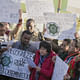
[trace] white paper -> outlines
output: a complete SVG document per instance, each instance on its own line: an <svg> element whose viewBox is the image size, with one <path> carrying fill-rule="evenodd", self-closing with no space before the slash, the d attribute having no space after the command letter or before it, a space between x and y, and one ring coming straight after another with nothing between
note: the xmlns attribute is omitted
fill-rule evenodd
<svg viewBox="0 0 80 80"><path fill-rule="evenodd" d="M76 28L76 15L75 14L71 14L67 13L66 14L62 13L58 14L59 13L54 14L56 13L44 13L45 21L46 19L46 24L49 23L55 23L57 26L57 30L58 28L57 33L53 34L53 35L49 33L48 25L46 25L47 32L46 30L45 35L47 35L52 38L54 38L52 39L56 38L60 40L62 40L66 38L74 39L74 35Z"/></svg>
<svg viewBox="0 0 80 80"><path fill-rule="evenodd" d="M66 74L68 69L68 65L57 56L56 55L56 60L54 70L52 78L52 80L63 80L64 75Z"/></svg>
<svg viewBox="0 0 80 80"><path fill-rule="evenodd" d="M20 4L20 0L0 0L0 22L5 22L14 23L18 23L19 19L19 14Z"/></svg>

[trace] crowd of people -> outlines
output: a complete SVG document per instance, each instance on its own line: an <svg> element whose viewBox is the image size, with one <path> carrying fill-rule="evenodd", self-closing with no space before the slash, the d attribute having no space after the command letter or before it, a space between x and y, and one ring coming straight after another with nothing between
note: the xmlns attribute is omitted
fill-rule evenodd
<svg viewBox="0 0 80 80"><path fill-rule="evenodd" d="M49 39L45 37L43 37L43 33L45 32L39 33L41 32L37 33L36 33L34 29L35 29L35 20L31 19L28 19L26 22L26 30L23 31L21 35L20 40L19 40L15 42L14 41L12 45L10 46L13 48L15 48L26 51L31 51L29 52L35 53L34 62L36 64L36 68L31 68L33 67L29 66L29 69L31 73L30 76L30 80L51 80L51 78L54 72L53 71L55 64L56 55L57 56L59 56L65 63L69 65L69 68L67 72L64 76L64 80L79 80L80 78L80 35L77 31L74 35L75 37L75 39L64 39L60 45L59 44L59 40L57 39ZM6 26L10 26L10 24L5 22L0 22L0 34L1 38L3 35L3 39L0 39L1 41L5 42L10 40L15 39L15 35L17 35L17 33L22 24L22 14L20 10L20 16L19 21L14 30L10 31L8 27ZM0 75L0 80L20 80L18 79L17 79L5 76ZM0 57L1 57L2 53L9 49L7 48L2 48L2 45L0 45ZM37 45L33 45L30 41L34 41L34 42L38 41L40 42L38 47L35 46Z"/></svg>

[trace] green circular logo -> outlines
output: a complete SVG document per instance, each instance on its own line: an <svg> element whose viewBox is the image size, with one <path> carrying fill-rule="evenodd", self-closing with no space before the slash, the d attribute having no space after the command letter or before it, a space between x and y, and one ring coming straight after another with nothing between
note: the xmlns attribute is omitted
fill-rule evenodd
<svg viewBox="0 0 80 80"><path fill-rule="evenodd" d="M9 65L11 62L10 57L6 56L3 56L1 59L1 64L4 66L9 66Z"/></svg>
<svg viewBox="0 0 80 80"><path fill-rule="evenodd" d="M51 22L47 24L49 34L54 35L58 33L59 32L59 28L56 23L52 22Z"/></svg>

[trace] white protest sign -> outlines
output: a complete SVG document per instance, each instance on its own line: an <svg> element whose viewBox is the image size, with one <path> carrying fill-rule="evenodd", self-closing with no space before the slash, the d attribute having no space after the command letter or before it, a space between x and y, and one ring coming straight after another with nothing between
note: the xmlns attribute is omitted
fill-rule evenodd
<svg viewBox="0 0 80 80"><path fill-rule="evenodd" d="M4 52L2 56L0 58L0 74L3 75L15 78L28 80L29 79L29 75L30 73L28 69L28 64L27 59L32 60L33 60L33 58L34 54L30 52L26 51L19 50L19 49L12 48L8 50L9 51Z"/></svg>
<svg viewBox="0 0 80 80"><path fill-rule="evenodd" d="M26 0L26 6L27 4L26 9L26 10L28 14L28 17L34 18L37 23L45 23L45 20L43 14L45 12L54 12L53 0Z"/></svg>
<svg viewBox="0 0 80 80"><path fill-rule="evenodd" d="M52 80L63 80L64 75L66 74L68 69L68 65L57 56L56 55L56 60L54 70L52 77Z"/></svg>
<svg viewBox="0 0 80 80"><path fill-rule="evenodd" d="M76 26L76 15L75 14L71 14L67 13L66 14L62 13L55 13L57 14L53 13L44 13L44 15L47 25L46 26L47 30L45 34L46 35L49 37L54 38L58 38L56 39L62 40L66 38L68 38L73 39L74 37L75 30Z"/></svg>
<svg viewBox="0 0 80 80"><path fill-rule="evenodd" d="M20 4L20 0L0 0L0 4L1 2L0 7L0 22L5 22L14 23L18 23L19 18L19 14Z"/></svg>

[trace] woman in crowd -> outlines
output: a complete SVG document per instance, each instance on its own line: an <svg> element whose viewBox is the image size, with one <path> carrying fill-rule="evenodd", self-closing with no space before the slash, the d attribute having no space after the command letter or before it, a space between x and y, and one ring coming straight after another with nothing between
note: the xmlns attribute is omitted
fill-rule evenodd
<svg viewBox="0 0 80 80"><path fill-rule="evenodd" d="M30 67L31 75L30 76L30 80L51 80L51 79L53 72L54 66L54 62L52 61L52 57L57 55L52 51L51 50L51 46L48 42L44 41L42 41L41 43L40 41L39 49L36 53L36 55L34 61L36 65L36 67L35 68L31 68L31 65Z"/></svg>

